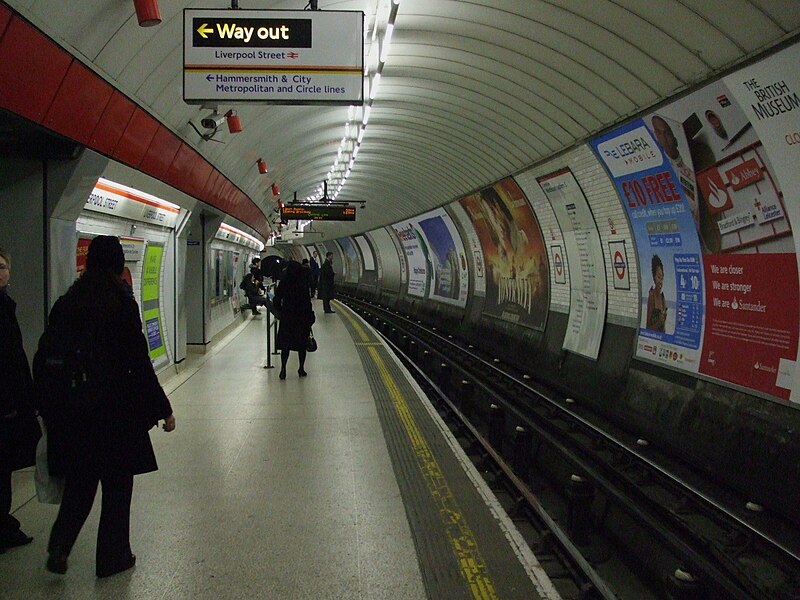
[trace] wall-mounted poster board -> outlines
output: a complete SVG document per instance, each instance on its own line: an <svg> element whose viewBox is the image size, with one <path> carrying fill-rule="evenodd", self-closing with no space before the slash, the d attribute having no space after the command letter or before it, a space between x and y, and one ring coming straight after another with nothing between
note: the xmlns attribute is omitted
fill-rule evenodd
<svg viewBox="0 0 800 600"><path fill-rule="evenodd" d="M798 351L798 248L790 218L798 217L798 151L791 146L791 131L800 131L800 79L796 68L800 55L796 45L742 71L712 84L593 140L591 145L612 176L631 223L642 277L640 325L636 356L678 369L705 375L779 398L797 398L795 365Z"/></svg>

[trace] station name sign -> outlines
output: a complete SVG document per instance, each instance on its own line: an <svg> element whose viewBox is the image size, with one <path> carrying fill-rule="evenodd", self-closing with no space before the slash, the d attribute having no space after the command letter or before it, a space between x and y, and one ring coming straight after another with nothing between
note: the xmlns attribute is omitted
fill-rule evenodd
<svg viewBox="0 0 800 600"><path fill-rule="evenodd" d="M364 13L356 11L305 11L184 9L184 101L190 104L219 103L335 104L363 105L363 33Z"/></svg>
<svg viewBox="0 0 800 600"><path fill-rule="evenodd" d="M356 208L347 206L337 205L297 204L291 204L281 207L281 220L306 220L329 221L355 221L356 217Z"/></svg>

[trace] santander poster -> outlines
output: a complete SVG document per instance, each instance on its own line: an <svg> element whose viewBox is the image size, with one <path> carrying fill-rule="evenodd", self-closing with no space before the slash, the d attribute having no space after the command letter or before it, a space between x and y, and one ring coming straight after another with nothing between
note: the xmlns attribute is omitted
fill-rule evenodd
<svg viewBox="0 0 800 600"><path fill-rule="evenodd" d="M777 179L782 183L781 204L768 209L766 217L784 210L791 225L796 229L800 223L800 69L800 45L795 45L787 49L737 72L725 79L725 84L731 91L763 144ZM791 387L790 400L800 404L800 369L796 368L797 348L797 300L795 296L794 303L794 320L787 314L784 318L790 322L778 328L782 333L793 326L794 338L781 333L784 346L794 347L794 354L788 351L781 355L777 364L763 364L758 373L766 377L772 374L772 369L777 368L776 381L782 388ZM776 287L798 293L797 272L800 268L800 236L793 234L795 265L792 269L790 254L780 258L788 263L774 271L770 270L764 275L771 280L767 283L775 286L775 274L782 274L785 278ZM787 312L793 309L790 303L784 308Z"/></svg>
<svg viewBox="0 0 800 600"><path fill-rule="evenodd" d="M798 244L791 227L798 222L800 153L794 145L793 131L800 139L799 54L797 45L663 107L592 141L591 145L612 176L630 218L639 260L642 306L637 356L681 369L699 373L776 397L796 400L798 391L795 366L798 352Z"/></svg>

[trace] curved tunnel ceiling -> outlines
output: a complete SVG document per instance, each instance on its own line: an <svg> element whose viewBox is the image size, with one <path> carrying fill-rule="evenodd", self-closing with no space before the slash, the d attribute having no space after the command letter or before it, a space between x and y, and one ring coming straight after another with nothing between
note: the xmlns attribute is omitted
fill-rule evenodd
<svg viewBox="0 0 800 600"><path fill-rule="evenodd" d="M536 163L613 124L798 34L800 15L796 0L400 0L388 57L355 165L337 200L367 202L356 223L317 223L313 228L331 238L366 231L424 212ZM230 9L230 2L161 0L162 24L152 28L139 28L131 0L6 0L7 4L180 136L255 201L268 217L276 206L269 184L278 183L284 200L312 195L333 165L348 119L348 107L309 107L254 104L220 105L220 110L236 109L245 128L241 134L217 136L223 143L201 140L188 122L198 123L209 109L182 102L183 8ZM363 10L368 34L364 57L370 57L373 29L383 34L392 0L319 0L320 10ZM242 9L301 9L305 1L241 2ZM269 175L259 175L254 162L261 156L269 165Z"/></svg>

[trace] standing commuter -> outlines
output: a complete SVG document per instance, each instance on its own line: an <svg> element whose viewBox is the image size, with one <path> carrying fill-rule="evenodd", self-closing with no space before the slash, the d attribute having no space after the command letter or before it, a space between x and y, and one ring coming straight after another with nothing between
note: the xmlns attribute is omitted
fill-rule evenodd
<svg viewBox="0 0 800 600"><path fill-rule="evenodd" d="M89 246L86 271L53 306L34 363L34 376L40 394L41 408L48 432L48 464L51 477L65 477L63 499L49 539L47 569L60 575L67 571L67 558L92 507L98 485L102 484L102 504L96 551L96 576L106 577L134 567L136 559L129 542L130 512L134 475L154 471L158 469L148 430L163 419L165 432L175 430L175 421L170 404L159 383L150 361L137 305L127 292L120 276L124 266L124 255L119 239L112 236L97 236Z"/></svg>
<svg viewBox="0 0 800 600"><path fill-rule="evenodd" d="M310 293L310 297L314 296L313 287L312 276L309 261L309 259L303 259L301 265L304 271L305 276L307 281L307 286Z"/></svg>
<svg viewBox="0 0 800 600"><path fill-rule="evenodd" d="M281 369L278 377L283 381L286 377L286 367L290 351L297 351L299 359L299 376L304 378L307 374L304 369L309 335L315 318L310 299L307 275L301 264L291 260L287 265L285 275L278 285L275 293L274 304L280 315L279 326L276 343L276 347L281 350Z"/></svg>
<svg viewBox="0 0 800 600"><path fill-rule="evenodd" d="M35 463L35 448L40 436L40 429L34 411L32 383L29 365L22 343L22 338L16 315L16 304L7 292L11 271L11 255L0 248L0 554L8 548L29 544L33 539L21 531L19 521L10 514L12 501L12 471L31 466Z"/></svg>
<svg viewBox="0 0 800 600"><path fill-rule="evenodd" d="M318 259L320 254L315 250L310 261L311 279L311 297L313 298L316 296L319 278L320 276L320 267Z"/></svg>
<svg viewBox="0 0 800 600"><path fill-rule="evenodd" d="M323 300L323 308L325 313L335 313L331 308L330 302L334 297L334 282L335 274L332 267L333 255L332 251L326 254L326 259L322 266L320 271L319 288L318 294L319 298Z"/></svg>

